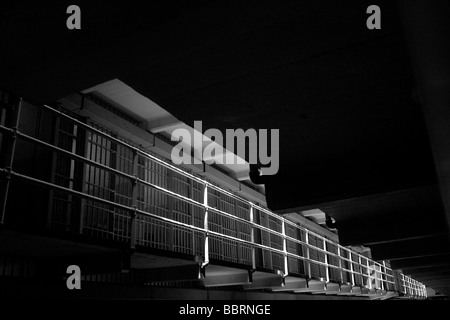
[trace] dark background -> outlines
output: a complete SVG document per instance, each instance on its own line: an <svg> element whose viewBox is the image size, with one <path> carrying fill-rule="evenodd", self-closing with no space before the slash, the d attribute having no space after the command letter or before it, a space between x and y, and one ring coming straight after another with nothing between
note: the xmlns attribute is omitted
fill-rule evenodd
<svg viewBox="0 0 450 320"><path fill-rule="evenodd" d="M264 177L268 207L279 214L318 207L336 220L342 245L370 245L374 259L390 259L393 267L440 291L450 293L450 254L448 234L448 185L450 78L448 29L449 3L444 1L325 1L164 1L116 2L80 1L82 30L67 30L66 25L68 1L42 2L1 2L0 7L0 87L38 103L48 103L105 81L118 78L186 123L192 125L194 120L202 120L204 128L280 129L280 170L276 175ZM368 30L366 7L376 3L381 9L381 30Z"/></svg>

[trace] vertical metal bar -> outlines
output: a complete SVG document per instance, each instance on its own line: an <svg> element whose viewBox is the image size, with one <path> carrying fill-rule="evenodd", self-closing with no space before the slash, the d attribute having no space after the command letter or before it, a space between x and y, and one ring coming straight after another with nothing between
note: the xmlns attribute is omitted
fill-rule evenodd
<svg viewBox="0 0 450 320"><path fill-rule="evenodd" d="M406 294L406 283L404 279L404 275L402 273L401 276L401 284L402 288L401 289L403 292L404 293Z"/></svg>
<svg viewBox="0 0 450 320"><path fill-rule="evenodd" d="M330 279L329 278L329 273L328 256L326 246L326 242L324 238L320 239L323 241L323 250L325 251L324 253L325 259L324 263L325 262L326 279L326 283L329 283Z"/></svg>
<svg viewBox="0 0 450 320"><path fill-rule="evenodd" d="M416 292L416 296L419 297L420 297L420 289L417 281L415 279L414 282Z"/></svg>
<svg viewBox="0 0 450 320"><path fill-rule="evenodd" d="M408 280L410 291L411 294L414 295L414 289L413 285L412 280L409 276L408 279Z"/></svg>
<svg viewBox="0 0 450 320"><path fill-rule="evenodd" d="M361 255L358 254L358 260L359 270L360 268L359 272L361 276L361 278L362 286L366 285L364 283L364 276L362 270L362 266Z"/></svg>
<svg viewBox="0 0 450 320"><path fill-rule="evenodd" d="M369 259L367 257L367 266L369 278L370 288L373 289L377 289L376 284L376 272L377 272L376 268L376 264L374 262L371 266Z"/></svg>
<svg viewBox="0 0 450 320"><path fill-rule="evenodd" d="M204 261L201 267L205 267L208 263L209 265L209 243L208 222L208 188L207 183L205 180L204 187L204 197L203 201L204 207L204 224L203 226L205 231L204 248Z"/></svg>
<svg viewBox="0 0 450 320"><path fill-rule="evenodd" d="M166 241L168 248L170 251L174 251L174 227L173 224L168 224L167 228ZM166 217L170 219L174 219L174 201L173 197L167 196L165 196L167 200L167 213ZM177 187L172 170L167 170L167 189L176 192L175 189ZM179 231L175 231L176 232L181 232L181 230L177 230ZM185 245L184 243L183 246Z"/></svg>
<svg viewBox="0 0 450 320"><path fill-rule="evenodd" d="M273 266L272 252L267 250L263 250L263 263L264 267L266 267L270 269L274 267ZM261 214L263 212L260 212L260 225L261 225L270 229L270 221L270 217L267 213ZM272 234L266 231L261 230L262 236L262 240L264 241L263 245L264 244L270 247L272 244L271 236Z"/></svg>
<svg viewBox="0 0 450 320"><path fill-rule="evenodd" d="M90 171L89 165L81 162L80 167L81 176L80 183L80 190L84 193L88 193L89 186L88 186ZM81 146L80 147L82 157L88 158L88 154L87 156L89 146L88 137L88 130L83 130L85 131L80 130L81 138L80 142ZM84 221L86 213L86 207L87 203L86 199L82 198L80 200L79 216L80 215L79 221L79 225L78 234L82 234L83 231Z"/></svg>
<svg viewBox="0 0 450 320"><path fill-rule="evenodd" d="M10 120L11 126L13 133L10 138L11 139L7 147L5 158L5 169L8 171L12 171L13 164L17 138L17 133L19 124L20 116L20 112L22 105L22 98L19 98L18 104L13 104L13 107ZM4 225L5 219L6 209L9 190L11 176L8 174L5 175L4 193L2 196L1 213L1 217L0 224Z"/></svg>
<svg viewBox="0 0 450 320"><path fill-rule="evenodd" d="M102 161L107 165L113 168L120 170L120 158L117 151L124 147L118 144L111 140L103 136L102 143L102 149L104 157L102 157ZM110 196L106 199L109 199L114 202L119 201L120 193L120 184L116 183L121 179L118 176L116 180L116 175L107 171L108 170L102 170L103 175L105 191L105 197L107 193ZM107 229L112 235L113 239L117 238L116 237L116 231L115 224L117 213L117 208L108 208L105 213L107 216ZM105 132L109 132L108 128L104 128ZM106 182L107 177L109 179L109 183L107 185ZM116 135L111 133L113 137L117 137Z"/></svg>
<svg viewBox="0 0 450 320"><path fill-rule="evenodd" d="M67 209L67 216L66 221L69 225L71 230L76 232L78 229L78 223L76 219L76 213L74 213L74 208L76 199L72 194L67 195L68 200ZM71 134L68 139L71 139L71 147L70 151L74 154L76 154L77 147L78 143L77 144L78 134L78 126L74 123ZM76 180L75 173L76 163L74 159L70 159L69 178L68 176L69 184L69 189L75 189L75 178Z"/></svg>
<svg viewBox="0 0 450 320"><path fill-rule="evenodd" d="M47 228L51 228L52 224L52 220L54 209L54 203L55 199L54 198L55 192L52 188L49 191L49 205L47 217ZM56 116L54 124L54 136L53 143L55 146L59 146L61 119L60 117ZM56 151L55 151L53 152L52 153L52 158L51 173L50 182L54 184L55 183L55 179L57 164L58 155Z"/></svg>
<svg viewBox="0 0 450 320"><path fill-rule="evenodd" d="M132 182L132 209L130 213L130 247L133 251L135 249L136 241L136 215L137 205L138 185L137 181L138 177L138 152L134 150L133 161L133 174L135 178Z"/></svg>
<svg viewBox="0 0 450 320"><path fill-rule="evenodd" d="M370 267L369 260L370 259L366 258L366 262L367 272L368 277L369 289L372 289L373 288L371 276L371 272Z"/></svg>
<svg viewBox="0 0 450 320"><path fill-rule="evenodd" d="M237 246L236 244L237 250L236 249L237 255L237 262L240 263L242 262L242 255L241 253L242 247L240 243L241 242L237 242ZM234 203L234 211L236 216L241 217L239 211L238 200L234 198L232 198L232 200ZM235 221L236 227L236 237L239 238L240 238L241 221Z"/></svg>
<svg viewBox="0 0 450 320"><path fill-rule="evenodd" d="M376 289L383 289L383 270L382 265L375 261L374 265L375 267L375 281Z"/></svg>
<svg viewBox="0 0 450 320"><path fill-rule="evenodd" d="M337 245L338 262L338 263L340 275L340 282L343 283L344 281L343 275L341 255L340 247L341 246Z"/></svg>
<svg viewBox="0 0 450 320"><path fill-rule="evenodd" d="M309 259L310 259L310 255L309 240L309 233L306 229L305 231L305 243L307 244L306 249L306 258L309 260L306 260L307 266L307 273L308 279L311 279L311 263Z"/></svg>
<svg viewBox="0 0 450 320"><path fill-rule="evenodd" d="M420 289L417 281L415 280L414 279L414 284L417 298L418 297L420 297Z"/></svg>
<svg viewBox="0 0 450 320"><path fill-rule="evenodd" d="M187 209L190 214L190 224L195 227L195 209L193 205L194 204L189 204ZM191 199L197 200L194 195L194 188L193 186L194 182L192 179L188 179L189 187L189 194ZM195 232L196 231L192 230L191 231L192 255L196 254L195 250L196 246L195 236Z"/></svg>
<svg viewBox="0 0 450 320"><path fill-rule="evenodd" d="M255 237L254 218L254 211L253 204L250 204L250 213L251 233L251 241L252 245L251 252L252 265L252 269L256 269L256 249L254 245L255 243Z"/></svg>
<svg viewBox="0 0 450 320"><path fill-rule="evenodd" d="M353 263L353 257L352 252L348 251L347 250L350 261L351 278L351 281L352 287L355 286L355 279Z"/></svg>
<svg viewBox="0 0 450 320"><path fill-rule="evenodd" d="M416 280L413 280L414 284L414 289L416 297L418 293L417 292L417 284Z"/></svg>
<svg viewBox="0 0 450 320"><path fill-rule="evenodd" d="M285 277L289 274L288 269L288 262L287 247L287 243L285 225L285 221L286 220L282 219L282 231L283 243L284 261L284 277Z"/></svg>
<svg viewBox="0 0 450 320"><path fill-rule="evenodd" d="M100 192L101 188L100 179L100 168L93 166L93 172L92 176L93 176L92 182L93 195L98 197L102 197ZM91 203L92 207L92 215L90 227L94 229L97 222L99 220L104 207L100 205L95 205L95 203ZM94 156L93 161L100 163L99 156L100 145L99 144L99 136L100 135L96 134L92 136L92 142L93 152Z"/></svg>
<svg viewBox="0 0 450 320"><path fill-rule="evenodd" d="M365 264L367 280L368 288L371 289L372 289L373 285L372 287L372 283L371 270L369 263L369 260L367 259L366 258L366 262Z"/></svg>
<svg viewBox="0 0 450 320"><path fill-rule="evenodd" d="M405 294L407 293L407 289L406 280L404 274L401 274L401 277L402 289Z"/></svg>
<svg viewBox="0 0 450 320"><path fill-rule="evenodd" d="M376 275L376 279L380 280L379 281L380 286L379 289L384 290L384 270L385 270L381 264L377 262L376 263L376 267L379 268L379 272L377 269Z"/></svg>
<svg viewBox="0 0 450 320"><path fill-rule="evenodd" d="M96 167L89 164L88 180L87 178L88 184L87 193L92 195L97 196L96 175ZM89 150L90 160L96 161L97 155L97 150L95 142L96 136L95 132L90 132L89 142L88 140L89 147L88 145ZM87 226L92 229L93 223L93 219L97 216L98 210L94 204L94 202L88 199L87 202L89 207L88 212L87 218L88 216Z"/></svg>
<svg viewBox="0 0 450 320"><path fill-rule="evenodd" d="M407 291L410 296L411 294L411 287L410 280L408 276L406 276Z"/></svg>

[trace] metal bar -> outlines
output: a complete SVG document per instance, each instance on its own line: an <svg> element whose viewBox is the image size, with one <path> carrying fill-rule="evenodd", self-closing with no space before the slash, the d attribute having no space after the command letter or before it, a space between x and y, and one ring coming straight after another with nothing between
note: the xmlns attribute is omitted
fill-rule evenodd
<svg viewBox="0 0 450 320"><path fill-rule="evenodd" d="M100 168L128 178L133 179L134 177L125 173L107 166L98 163L67 151L29 136L25 134L19 133L20 137L27 139L52 149L63 153L72 157ZM283 218L280 218L269 211L261 207L251 204L255 207L271 216L275 217L282 222L290 224L299 229L307 231L307 230ZM249 223L247 220L217 209L215 208L209 208L209 210L217 212L223 215L226 215L242 222ZM182 197L165 189L143 180L139 179L139 182L158 189L163 192L168 193L173 196ZM89 126L85 125L90 129L102 134L106 137L120 142L128 147L131 147L124 142ZM255 227L273 234L280 236L280 233L266 227L259 225L255 225ZM312 234L322 240L332 243L331 241L313 232L308 230L309 233ZM192 203L193 200L186 198L181 199ZM289 238L293 241L301 243L301 242L293 238ZM314 247L320 251L327 253L327 251ZM214 189L222 191L219 187L214 186ZM142 152L138 149L134 148L138 152ZM234 197L242 201L242 198ZM234 195L227 192L223 192L227 194ZM209 187L212 184L207 183ZM2 128L7 130L10 128ZM195 204L199 205L201 204L197 203ZM334 255L334 253L328 253Z"/></svg>
<svg viewBox="0 0 450 320"><path fill-rule="evenodd" d="M201 179L196 177L153 156L135 147L131 146L126 143L106 133L94 128L67 115L50 107L44 105L43 107L68 119L78 124L78 125L109 139L115 142L132 149L170 169L171 169L185 176L197 181L204 183ZM130 176L120 171L99 164L95 162L71 153L46 143L23 134L20 135L28 139L46 146L54 148L56 150L63 152L80 160L85 161L102 168L103 169L111 171L119 175L130 177ZM220 188L208 182L205 182L211 187L221 192L237 199L245 203L249 203L249 201ZM286 223L290 223L299 229L297 225L285 219L278 216L266 209L257 205L254 205L257 209ZM311 231L307 231L316 236L324 241L330 241L325 238ZM260 229L277 234L277 233L270 229L258 225ZM235 216L232 217L240 219ZM300 229L307 230L300 227ZM225 212L219 212L223 214Z"/></svg>
<svg viewBox="0 0 450 320"><path fill-rule="evenodd" d="M311 248L317 251L327 253L325 254L333 255L337 257L339 255L327 251L315 246L308 243L304 243L300 241L296 241L296 242L304 244L307 248ZM349 261L351 270L350 270L343 268L342 269L353 274L356 273L362 275L361 271L354 271L353 269L353 265L354 261L348 258L342 257L341 258L347 261ZM356 255L353 251L343 248L348 251L351 258L351 254L355 254L360 260L362 256ZM354 277L352 281L353 286L355 283ZM293 239L288 236L285 236L289 239ZM362 257L366 260L368 258ZM334 267L331 265L329 265L329 267ZM315 260L310 260L313 261L317 261Z"/></svg>
<svg viewBox="0 0 450 320"><path fill-rule="evenodd" d="M368 277L369 289L372 289L373 288L372 283L371 274L369 260L367 257L366 262L367 273Z"/></svg>
<svg viewBox="0 0 450 320"><path fill-rule="evenodd" d="M361 257L360 255L356 256L358 257L358 265L359 273L361 277L362 286L364 286L364 276L362 270L362 266Z"/></svg>
<svg viewBox="0 0 450 320"><path fill-rule="evenodd" d="M173 197L175 197L179 199L202 208L206 208L204 204L196 201L184 196L180 195L179 194L149 182L143 180L139 178L138 177L137 182L142 184L153 188ZM214 208L207 207L208 210L212 210L216 211L218 210L214 210Z"/></svg>
<svg viewBox="0 0 450 320"><path fill-rule="evenodd" d="M203 203L205 208L204 215L203 229L207 232L205 232L204 247L204 262L202 263L202 267L204 267L209 264L209 239L208 212L208 186L205 182L204 186L203 199Z"/></svg>
<svg viewBox="0 0 450 320"><path fill-rule="evenodd" d="M326 283L329 283L330 279L329 275L328 262L328 258L327 253L326 254L325 252L324 258L325 256L325 261L326 269L325 267L326 279ZM326 244L324 240L323 243L323 247L324 251L327 252L326 250Z"/></svg>
<svg viewBox="0 0 450 320"><path fill-rule="evenodd" d="M121 171L84 157L58 147L40 140L18 131L16 133L18 138L22 138L29 141L33 142L49 149L59 152L68 156L72 158L86 163L116 174L123 177L129 178L130 180L134 179L134 176L125 173ZM12 132L12 130L6 127L0 125L0 130L8 132Z"/></svg>
<svg viewBox="0 0 450 320"><path fill-rule="evenodd" d="M355 271L343 269L341 261L349 261L349 259L341 256L340 252L343 247L317 234L297 225L290 221L278 216L266 209L254 204L240 197L209 183L163 161L110 135L83 123L59 111L53 109L45 105L44 107L74 122L81 127L96 133L107 139L120 144L134 151L136 155L140 154L170 170L177 172L193 181L204 183L206 194L203 204L174 192L140 179L138 178L134 180L136 185L140 183L151 187L162 192L170 197L174 197L195 206L203 207L205 211L205 220L206 224L203 229L195 227L191 224L178 223L172 219L163 218L159 216L135 210L136 213L144 214L173 224L182 225L191 229L202 231L206 233L205 249L208 249L208 239L211 234L238 241L238 243L250 243L252 248L252 261L254 267L255 265L255 248L257 247L282 254L285 259L285 269L288 265L286 260L288 256L323 265L327 267L327 278L329 282L329 267L341 269L341 280L342 278L342 269L351 273L353 285ZM208 231L208 211L213 211L223 216L227 216L251 226L251 241L246 241L236 237L229 236L216 232ZM250 206L250 221L229 213L208 206L207 199L207 188L209 187L246 204ZM119 170L116 170L41 141L32 137L18 133L24 138L51 148L57 151L62 152L83 162L130 179L136 178ZM254 232L256 228L277 236L283 238L283 250L276 249L271 247L255 243ZM255 208L278 220L282 226L282 232L275 231L268 227L256 224L253 219L253 212ZM287 252L287 239L306 246L307 250L307 258L299 256ZM306 243L291 237L286 236L286 224L292 225L298 230L304 230L306 233ZM39 180L41 184L75 194L84 198L89 198L89 195ZM325 263L310 259L309 252L310 247L325 254ZM309 234L314 235L323 242L323 249L313 246L309 244ZM327 251L326 246L327 241L337 246L338 250L337 254ZM337 257L339 262L339 266L328 265L328 255ZM116 207L121 207L117 203L91 196L92 199L98 202L107 203ZM370 259L366 258L367 262L369 284L371 278L370 273L369 260L375 266L380 264ZM34 179L14 173L10 170L1 169L3 173L10 173L23 178ZM418 284L410 281L408 284L410 288L414 288L417 294ZM1 127L2 131L7 131L17 134L17 130ZM379 273L387 275L387 269L386 267ZM205 253L205 261L209 259L209 251ZM358 257L361 265L361 254L355 253ZM353 262L350 258L350 264L352 270L353 268ZM309 275L311 275L310 264L308 262ZM353 254L352 250L344 249ZM386 282L393 283L392 281L388 281L386 276ZM130 207L122 206L128 209L130 212Z"/></svg>
<svg viewBox="0 0 450 320"><path fill-rule="evenodd" d="M406 285L405 276L403 274L399 274L401 275L401 284L403 292L404 293L406 294L407 293L406 289Z"/></svg>
<svg viewBox="0 0 450 320"><path fill-rule="evenodd" d="M350 259L350 264L351 276L351 280L352 286L355 286L355 277L354 273L355 273L354 269L353 264L352 252L348 250L347 252L348 252Z"/></svg>
<svg viewBox="0 0 450 320"><path fill-rule="evenodd" d="M137 181L138 175L138 153L134 151L133 160L133 174L135 178L132 182L132 208L130 211L130 249L134 250L135 249L136 241L136 217L137 205L138 185Z"/></svg>
<svg viewBox="0 0 450 320"><path fill-rule="evenodd" d="M344 282L343 275L343 270L342 265L341 254L339 246L337 246L338 256L339 256L338 261L338 265L340 272L340 282L342 283Z"/></svg>
<svg viewBox="0 0 450 320"><path fill-rule="evenodd" d="M194 211L195 213L194 206L191 204L189 204L188 211L190 214L190 221L191 225L194 225L195 224ZM195 233L196 232L192 232L191 234L192 248L192 254L195 255L196 240ZM189 191L192 198L194 197L194 189L193 182L190 178L189 181Z"/></svg>
<svg viewBox="0 0 450 320"><path fill-rule="evenodd" d="M237 256L237 260L239 264L242 260L241 253L241 246L239 242L236 247ZM237 216L238 212L238 204L236 200L237 199L233 199L233 205L234 211L236 214ZM240 231L240 227L237 221L236 224L236 237L239 238L240 238L241 233Z"/></svg>
<svg viewBox="0 0 450 320"><path fill-rule="evenodd" d="M130 207L113 202L84 193L56 185L37 179L33 178L13 172L10 172L12 176L15 176L47 187L56 189L67 192L99 202L120 208L126 210L130 210ZM247 244L251 243L249 241L237 238L202 228L197 227L150 213L139 210L135 210L138 214L146 215L156 219L192 229L206 233L209 235L214 235ZM288 256L321 265L326 266L325 263L305 257L299 256L291 253L287 253ZM279 249L273 248L257 243L253 243L253 246L276 253L284 254L284 251ZM205 253L209 262L209 253L207 250L208 244L205 240ZM5 169L0 169L0 172L5 172ZM329 266L329 267L339 268L335 266ZM309 269L309 275L310 273L310 267ZM205 219L206 223L207 219Z"/></svg>
<svg viewBox="0 0 450 320"><path fill-rule="evenodd" d="M174 230L173 225L169 225L167 229L166 240L167 245L169 249L169 250L173 251L174 249ZM174 220L174 201L173 197L168 197L167 200L167 217ZM173 190L174 190L175 184L174 178L172 172L168 170L167 175L167 188Z"/></svg>
<svg viewBox="0 0 450 320"><path fill-rule="evenodd" d="M22 98L19 98L18 103L13 105L12 108L11 118L10 121L12 125L12 134L10 138L11 139L8 144L6 153L5 158L5 167L7 172L11 172L13 167L14 158L17 138L17 134L20 118L20 112L22 104ZM1 217L0 224L4 225L5 221L6 209L9 191L10 183L10 175L7 173L5 177L5 181L4 190L2 197L1 212Z"/></svg>
<svg viewBox="0 0 450 320"><path fill-rule="evenodd" d="M283 257L284 261L284 275L282 276L286 276L289 274L288 269L288 264L287 245L287 241L286 237L285 224L284 220L282 220L282 233L283 239L282 237L283 245L283 251L284 253Z"/></svg>
<svg viewBox="0 0 450 320"><path fill-rule="evenodd" d="M95 132L127 147L132 148L146 156L156 161L166 167L174 170L180 173L185 176L189 177L195 180L201 180L189 174L184 171L170 165L161 160L146 153L144 153L139 149L133 147L120 140L109 135L108 134L93 128L91 126L87 125L60 112L49 107L45 106L50 110L76 122L87 129ZM231 196L241 201L249 203L248 201L209 183L206 184L221 192ZM277 216L268 210L264 208L255 205L258 209L282 221L292 224L297 228L300 228L291 222ZM105 166L103 169L110 170L114 171L114 173L122 175L129 176L121 172ZM268 228L261 226L255 226L261 229L267 231L271 233L278 234L278 233ZM313 234L324 241L329 241L321 236L313 232L309 231L312 235ZM240 220L238 217L231 215L234 218ZM216 211L220 211L213 208L209 208ZM88 159L80 157L85 161ZM99 164L94 162L93 165L97 165ZM222 214L228 214L223 212L219 212ZM303 228L299 229L307 230ZM244 222L246 222L243 218Z"/></svg>
<svg viewBox="0 0 450 320"><path fill-rule="evenodd" d="M307 244L306 251L306 258L309 260L310 258L309 241L309 232L307 231L305 231L305 243ZM309 261L308 261L307 264L307 275L310 280L311 278L311 265Z"/></svg>
<svg viewBox="0 0 450 320"><path fill-rule="evenodd" d="M318 252L322 252L336 257L340 257L336 254L323 249L308 243L303 242L300 240L291 237L286 235L287 240L300 244L304 245L318 251ZM281 236L281 234L277 233L277 232L270 229L269 230L273 231L270 233L274 233ZM262 228L259 227L261 226L256 225L256 227L265 230ZM342 259L349 260L345 258L344 258ZM308 233L309 235L309 230Z"/></svg>
<svg viewBox="0 0 450 320"><path fill-rule="evenodd" d="M145 184L149 185L167 193L167 194L172 195L179 198L185 198L182 196L164 189L160 187L147 182ZM92 196L90 196L93 200L105 203L110 205L117 206L116 202L113 202ZM284 253L282 250L277 249L262 245L256 243L256 246L260 247L273 252ZM288 254L291 256L313 262L317 264L327 266L319 261L313 260L308 257L305 259L302 257L291 254ZM213 233L217 235L239 241L246 242L238 238L233 237L224 235L220 233ZM57 186L55 185L56 188L60 188L64 189L64 191L77 193L76 191ZM316 249L314 250L323 251L320 248L310 245L306 243L307 246ZM196 202L187 198L187 200L201 206L199 203L195 203ZM273 233L280 234L270 229L267 230ZM121 205L118 206L129 210L129 208ZM140 212L140 213L153 216L146 212ZM253 227L259 228L259 225L253 224ZM216 211L222 212L219 210L215 210L208 206L207 209L212 209ZM86 194L78 193L79 196L84 196ZM308 264L309 274L310 272L310 265ZM44 182L44 184L53 185L49 183ZM173 222L170 218L166 220ZM137 179L141 182L145 182L139 179ZM324 253L328 251L323 250ZM159 216L155 216L155 217L159 218ZM184 226L189 226L188 224Z"/></svg>
<svg viewBox="0 0 450 320"><path fill-rule="evenodd" d="M81 177L79 183L80 183L79 187L82 192L87 192L88 190L86 182L89 175L88 169L88 165L83 162L79 166L79 173ZM84 222L86 211L86 199L81 198L79 210L79 214L78 233L82 234L85 220ZM80 141L79 148L78 152L83 155L87 155L88 145L88 138L85 131L79 130L80 134Z"/></svg>
<svg viewBox="0 0 450 320"><path fill-rule="evenodd" d="M140 149L130 145L125 142L97 129L94 128L60 111L54 109L46 105L37 105L37 107L43 108L49 111L57 114L77 124L85 129L89 130L104 137L108 138L117 143L124 146L132 149L162 165L167 168L171 169L187 177L189 177L198 182L204 183L203 180L175 166L171 165L164 161Z"/></svg>
<svg viewBox="0 0 450 320"><path fill-rule="evenodd" d="M48 196L49 202L47 218L47 227L51 227L53 211L54 211L54 191L52 190L51 189ZM60 135L59 133L61 124L61 118L57 117L56 116L53 131L54 129L54 136L53 143L56 147L59 143ZM51 176L50 181L51 183L55 183L56 171L56 164L58 156L57 152L52 152L52 159ZM0 126L0 130L4 128ZM43 110L38 110L41 111Z"/></svg>
<svg viewBox="0 0 450 320"><path fill-rule="evenodd" d="M255 239L255 235L254 224L255 226L254 219L254 209L253 204L250 204L250 212L251 232L251 240L250 240L252 245L251 248L251 249L252 269L256 269L256 256Z"/></svg>
<svg viewBox="0 0 450 320"><path fill-rule="evenodd" d="M130 207L114 202L100 198L78 191L59 186L51 183L30 177L11 171L5 170L7 169L0 168L0 173L7 174L33 183L39 185L49 188L53 188L62 191L66 192L98 202L116 207L125 210L129 211ZM205 230L202 228L197 227L174 220L170 219L137 209L136 212L140 214L144 215L163 221L179 225L184 227L191 228L195 230L204 232ZM248 241L240 239L235 238L230 236L211 231L207 231L211 234L218 235L234 240L243 242L248 244ZM281 251L276 249L264 246L258 244L256 245L261 246L268 250Z"/></svg>

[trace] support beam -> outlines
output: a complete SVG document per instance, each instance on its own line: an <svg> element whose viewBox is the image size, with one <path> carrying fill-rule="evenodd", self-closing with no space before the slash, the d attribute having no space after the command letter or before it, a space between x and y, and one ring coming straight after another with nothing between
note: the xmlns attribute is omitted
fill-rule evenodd
<svg viewBox="0 0 450 320"><path fill-rule="evenodd" d="M243 288L246 290L254 290L265 289L278 288L282 286L283 284L283 275L280 273L270 274L272 273L258 272L254 272L252 275L252 280L251 284L244 285Z"/></svg>
<svg viewBox="0 0 450 320"><path fill-rule="evenodd" d="M307 287L307 280L303 278L299 278L288 276L284 278L284 284L281 286L277 287L273 287L272 290L274 292L286 291L290 291L294 292L296 290L306 289Z"/></svg>
<svg viewBox="0 0 450 320"><path fill-rule="evenodd" d="M251 180L250 179L249 170L244 170L246 171L237 171L235 174L235 178L239 181Z"/></svg>
<svg viewBox="0 0 450 320"><path fill-rule="evenodd" d="M205 276L201 283L205 287L226 286L247 285L251 283L250 278L249 270L225 267L214 265L208 265L205 269Z"/></svg>
<svg viewBox="0 0 450 320"><path fill-rule="evenodd" d="M340 293L339 291L338 295L353 295L352 290L352 286L350 285L341 285L340 288Z"/></svg>
<svg viewBox="0 0 450 320"><path fill-rule="evenodd" d="M218 275L210 276L206 276L202 283L204 287L230 286L243 285L249 284L250 282L249 276L248 273L239 273L235 274Z"/></svg>
<svg viewBox="0 0 450 320"><path fill-rule="evenodd" d="M355 294L361 294L362 292L361 287L357 286L353 286L351 290L352 293Z"/></svg>
<svg viewBox="0 0 450 320"><path fill-rule="evenodd" d="M338 283L328 282L326 285L326 293L329 294L335 294L339 292L340 292L341 289L339 284Z"/></svg>
<svg viewBox="0 0 450 320"><path fill-rule="evenodd" d="M295 293L315 292L319 291L320 292L324 292L326 289L325 282L317 280L309 280L307 284L308 284L307 288L303 288L298 290L294 290Z"/></svg>
<svg viewBox="0 0 450 320"><path fill-rule="evenodd" d="M178 127L179 126L184 124L172 115L156 119L152 119L149 121L147 121L147 130L151 131L152 133L169 132L170 132Z"/></svg>

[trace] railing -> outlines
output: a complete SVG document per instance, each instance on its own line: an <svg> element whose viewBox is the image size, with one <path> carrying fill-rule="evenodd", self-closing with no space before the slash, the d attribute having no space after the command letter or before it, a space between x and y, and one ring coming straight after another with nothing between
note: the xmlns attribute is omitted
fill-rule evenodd
<svg viewBox="0 0 450 320"><path fill-rule="evenodd" d="M290 275L311 278L388 291L399 291L406 295L426 297L425 286L405 275L399 274L402 281L396 281L396 272L390 268L387 262L377 262L328 239L226 190L204 179L179 168L138 147L117 137L114 133L96 124L83 121L48 106L33 106L26 103L27 110L36 107L54 119L53 139L45 139L36 134L25 133L20 130L22 117L20 112L22 102L13 106L4 105L5 112L0 127L2 141L6 144L5 167L0 169L8 184L11 178L50 189L47 228L80 233L87 236L129 243L131 247L140 246L202 256L204 266L213 261L223 261L236 263L255 269L280 270L284 276ZM14 162L14 151L20 141L29 143L52 154L52 171L48 180L15 171ZM3 200L2 224L5 216L9 188L5 188ZM8 112L10 119L5 121Z"/></svg>

